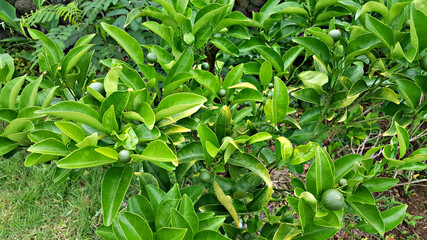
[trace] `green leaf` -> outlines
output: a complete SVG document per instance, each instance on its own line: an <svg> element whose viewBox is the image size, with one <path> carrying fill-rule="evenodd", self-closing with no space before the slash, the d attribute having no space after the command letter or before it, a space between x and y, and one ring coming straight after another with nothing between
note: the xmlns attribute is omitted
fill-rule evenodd
<svg viewBox="0 0 427 240"><path fill-rule="evenodd" d="M225 11L230 7L229 5L225 5L209 11L199 18L197 18L197 15L192 29L192 33L196 36L197 32L211 23L216 21L213 20L222 15L224 11ZM206 7L208 8L211 6L209 5ZM199 13L201 12L203 11L199 11Z"/></svg>
<svg viewBox="0 0 427 240"><path fill-rule="evenodd" d="M421 88L417 84L412 81L403 79L400 79L396 81L399 91L400 94L403 98L408 106L414 109L419 105L422 94Z"/></svg>
<svg viewBox="0 0 427 240"><path fill-rule="evenodd" d="M194 205L192 200L186 195L184 195L182 199L182 201L180 205L179 211L186 220L187 220L191 227L193 231L191 232L195 233L198 232L199 226L199 219L194 209Z"/></svg>
<svg viewBox="0 0 427 240"><path fill-rule="evenodd" d="M393 123L395 124L397 132L398 139L399 145L399 158L403 158L405 156L406 152L409 147L410 142L409 135L405 128L404 128L397 123L397 122Z"/></svg>
<svg viewBox="0 0 427 240"><path fill-rule="evenodd" d="M366 181L364 181L363 186L367 187L368 188L370 192L381 192L385 191L389 189L399 182L399 179L392 178L378 177L374 177L376 178L372 178Z"/></svg>
<svg viewBox="0 0 427 240"><path fill-rule="evenodd" d="M158 229L158 230L155 235L157 240L182 240L184 237L187 230L188 229L178 228L174 228L165 227Z"/></svg>
<svg viewBox="0 0 427 240"><path fill-rule="evenodd" d="M148 199L144 196L140 195L133 195L127 202L127 210L133 213L137 214L142 217L148 222L154 222L155 216L153 208L150 203ZM142 187L141 190L142 192ZM145 188L144 189L146 192Z"/></svg>
<svg viewBox="0 0 427 240"><path fill-rule="evenodd" d="M385 233L385 226L384 221L378 209L375 205L370 205L361 203L353 202L349 202L350 205L357 213L360 216L368 223L377 231L382 235Z"/></svg>
<svg viewBox="0 0 427 240"><path fill-rule="evenodd" d="M394 35L392 29L388 26L375 18L370 16L371 15L366 15L366 27L371 31L384 43L386 47L390 49L394 46L395 42Z"/></svg>
<svg viewBox="0 0 427 240"><path fill-rule="evenodd" d="M30 35L33 39L38 39L42 41L44 46L46 47L47 52L50 56L54 62L50 64L60 63L64 55L62 49L57 45L43 33L37 30L32 29L28 29L28 31Z"/></svg>
<svg viewBox="0 0 427 240"><path fill-rule="evenodd" d="M212 38L210 42L216 46L219 49L230 55L237 57L239 56L240 52L236 45L232 42L226 38L222 37L217 37L213 39Z"/></svg>
<svg viewBox="0 0 427 240"><path fill-rule="evenodd" d="M248 154L236 152L231 155L228 161L229 164L237 166L246 168L261 177L266 184L265 193L263 194L263 198L258 200L258 205L251 206L256 209L261 206L261 207L268 203L273 192L273 185L268 171L264 165L256 158Z"/></svg>
<svg viewBox="0 0 427 240"><path fill-rule="evenodd" d="M371 192L366 187L362 185L357 188L355 192L348 196L346 200L348 202L354 202L372 205L375 205L375 200L373 197Z"/></svg>
<svg viewBox="0 0 427 240"><path fill-rule="evenodd" d="M271 48L264 46L256 46L254 49L260 53L266 60L270 62L273 67L275 68L277 72L282 72L284 64L282 59L279 54L274 50Z"/></svg>
<svg viewBox="0 0 427 240"><path fill-rule="evenodd" d="M323 149L319 147L316 148L315 157L315 166L314 164L316 171L316 188L317 190L315 195L320 196L325 190L333 188L334 184L335 174L335 167L330 157L326 151L326 149Z"/></svg>
<svg viewBox="0 0 427 240"><path fill-rule="evenodd" d="M157 209L155 219L155 225L156 229L159 229L165 227L170 226L171 222L171 210L177 207L179 203L180 199L169 199L161 202Z"/></svg>
<svg viewBox="0 0 427 240"><path fill-rule="evenodd" d="M313 223L310 223L305 227L303 235L291 239L299 240L303 240L302 239L306 240L315 239L328 239L332 238L339 229L335 228L324 227L318 226Z"/></svg>
<svg viewBox="0 0 427 240"><path fill-rule="evenodd" d="M347 55L344 59L350 59L366 53L371 51L372 49L382 45L381 41L375 34L371 33L367 33L358 36L352 39L351 40L347 46L346 51Z"/></svg>
<svg viewBox="0 0 427 240"><path fill-rule="evenodd" d="M239 228L240 228L240 224L236 209L235 208L232 202L232 200L230 196L225 195L223 191L216 181L214 181L213 184L214 191L216 196L218 200L227 210L235 222L238 227Z"/></svg>
<svg viewBox="0 0 427 240"><path fill-rule="evenodd" d="M313 88L319 94L324 94L325 92L322 88L322 86L329 82L328 77L325 73L316 71L304 71L299 74L298 77L303 83L307 88Z"/></svg>
<svg viewBox="0 0 427 240"><path fill-rule="evenodd" d="M159 104L155 111L156 113L156 120L158 121L164 118L170 117L175 120L175 121L188 116L196 112L207 100L205 97L196 94L190 93L177 93L168 96L163 99Z"/></svg>
<svg viewBox="0 0 427 240"><path fill-rule="evenodd" d="M320 105L320 96L314 88L303 88L293 93L292 92L292 96L300 100L311 103L315 104Z"/></svg>
<svg viewBox="0 0 427 240"><path fill-rule="evenodd" d="M194 70L190 72L194 75L196 81L201 85L208 89L210 91L216 96L218 91L220 90L220 85L217 78L210 72L202 70Z"/></svg>
<svg viewBox="0 0 427 240"><path fill-rule="evenodd" d="M134 154L132 156L135 160L136 161L141 161L145 160L149 161L168 162L172 162L173 164L177 166L177 157L174 153L163 141L159 140L151 141L148 145L140 155Z"/></svg>
<svg viewBox="0 0 427 240"><path fill-rule="evenodd" d="M61 168L73 169L82 168L92 167L102 165L113 163L118 161L118 159L113 159L95 151L95 147L89 146L90 147L81 148L74 151L66 157L57 162L57 166Z"/></svg>
<svg viewBox="0 0 427 240"><path fill-rule="evenodd" d="M61 69L60 71L62 76L64 77L69 73L72 71L72 70L94 45L94 44L86 44L79 46L77 45L72 49L68 52L64 59L62 59L61 65Z"/></svg>
<svg viewBox="0 0 427 240"><path fill-rule="evenodd" d="M86 124L99 130L103 131L104 129L101 123L101 119L98 113L93 109L87 105L82 103L70 101L65 101L54 105L46 109L35 112L35 113L51 115L74 121L77 122L81 122Z"/></svg>
<svg viewBox="0 0 427 240"><path fill-rule="evenodd" d="M185 72L189 72L192 66L194 61L194 57L193 48L191 47L187 47L169 72L164 82L164 85L167 86L172 82L178 74Z"/></svg>
<svg viewBox="0 0 427 240"><path fill-rule="evenodd" d="M419 53L420 53L425 49L427 48L427 30L424 25L427 20L427 16L425 12L418 10L415 6L415 4L412 4L410 8L410 30L411 44L416 50L417 48Z"/></svg>
<svg viewBox="0 0 427 240"><path fill-rule="evenodd" d="M295 165L305 162L311 159L315 156L316 150L318 146L318 144L311 142L310 142L305 145L300 145L296 148L294 149L290 164Z"/></svg>
<svg viewBox="0 0 427 240"><path fill-rule="evenodd" d="M124 211L125 212L120 212L117 216L117 220L121 228L121 229L126 237L126 239L145 240L152 240L153 238L153 234L151 229L146 221L141 217L136 214L130 212Z"/></svg>
<svg viewBox="0 0 427 240"><path fill-rule="evenodd" d="M312 207L305 199L301 198L300 198L298 202L298 215L300 219L303 232L306 225L312 222L315 215L314 211Z"/></svg>
<svg viewBox="0 0 427 240"><path fill-rule="evenodd" d="M34 125L30 120L19 118L18 118L11 121L4 130L4 131L1 135L1 136L6 137L13 141L18 142L27 141L28 139L27 135L30 131L34 129Z"/></svg>
<svg viewBox="0 0 427 240"><path fill-rule="evenodd" d="M200 142L194 142L186 145L178 150L177 155L178 161L180 164L183 163L188 163L193 161L202 160L204 159L204 153L202 145Z"/></svg>
<svg viewBox="0 0 427 240"><path fill-rule="evenodd" d="M356 162L360 162L361 161L363 157L361 155L357 154L351 154L342 157L338 159L334 162L335 168L335 181L339 181L342 178L348 173L350 172Z"/></svg>
<svg viewBox="0 0 427 240"><path fill-rule="evenodd" d="M55 124L62 132L63 133L78 143L79 143L84 140L85 136L83 129L73 123L69 122L55 122Z"/></svg>
<svg viewBox="0 0 427 240"><path fill-rule="evenodd" d="M408 206L409 205L403 204L402 205L396 206L388 210L381 212L381 215L384 221L385 227L385 232L387 232L393 229L399 225L402 221L406 213L406 210ZM362 222L357 225L357 228L362 229L360 230L370 233L374 233L372 234L379 233L373 227L369 225L365 222Z"/></svg>
<svg viewBox="0 0 427 240"><path fill-rule="evenodd" d="M123 200L128 188L133 175L133 167L110 167L106 172L103 178L101 190L101 199L103 215L103 219L104 225L109 226L111 225L122 204ZM124 215L121 220L125 220L126 218Z"/></svg>
<svg viewBox="0 0 427 240"><path fill-rule="evenodd" d="M280 147L278 149L276 144L276 154L281 154L280 155L282 160L286 163L288 160L293 154L293 148L292 144L287 138L283 137L279 137L276 139L276 143L280 143ZM277 160L277 155L276 156L276 162Z"/></svg>
<svg viewBox="0 0 427 240"><path fill-rule="evenodd" d="M228 240L230 239L220 234L219 232L211 230L204 230L199 232L194 236L194 240L205 240L209 239L222 240Z"/></svg>
<svg viewBox="0 0 427 240"><path fill-rule="evenodd" d="M291 239L300 233L302 232L298 229L285 223L281 223L276 232L274 235L273 240L278 240Z"/></svg>
<svg viewBox="0 0 427 240"><path fill-rule="evenodd" d="M102 123L104 127L104 128L108 133L112 133L113 131L117 132L119 131L119 127L117 122L114 107L114 105L111 105L109 109L105 112L102 119Z"/></svg>
<svg viewBox="0 0 427 240"><path fill-rule="evenodd" d="M18 77L12 80L2 87L0 94L0 106L4 108L14 109L17 98L18 95L25 80L26 76L25 74L24 76Z"/></svg>
<svg viewBox="0 0 427 240"><path fill-rule="evenodd" d="M298 37L296 38L291 39L298 44L302 45L306 50L313 53L321 60L323 64L328 65L329 61L330 61L331 55L328 46L322 41L316 38L312 37Z"/></svg>
<svg viewBox="0 0 427 240"><path fill-rule="evenodd" d="M218 140L222 140L225 136L230 136L232 132L232 119L230 110L227 105L224 105L221 109L216 122L215 127L215 131Z"/></svg>
<svg viewBox="0 0 427 240"><path fill-rule="evenodd" d="M17 147L19 145L6 138L2 137L0 137L0 156L1 156L11 151Z"/></svg>
<svg viewBox="0 0 427 240"><path fill-rule="evenodd" d="M116 235L115 235L111 226L109 227L103 225L96 229L96 234L101 237L105 240L117 240Z"/></svg>
<svg viewBox="0 0 427 240"><path fill-rule="evenodd" d="M375 12L380 13L386 20L388 17L389 12L388 9L383 3L370 1L370 2L365 3L356 13L355 17L356 21L360 16L365 14L368 12Z"/></svg>
<svg viewBox="0 0 427 240"><path fill-rule="evenodd" d="M124 31L117 27L112 25L110 25L102 21L101 25L104 30L112 37L118 42L134 61L138 66L142 66L144 63L144 55L141 47L137 40Z"/></svg>
<svg viewBox="0 0 427 240"><path fill-rule="evenodd" d="M395 92L391 89L386 87L382 87L373 92L370 98L373 99L379 100L383 100L390 101L396 104L400 104L400 103Z"/></svg>
<svg viewBox="0 0 427 240"><path fill-rule="evenodd" d="M15 68L13 59L10 55L6 53L7 54L0 54L0 83L6 83L10 81L11 80L14 73ZM1 11L0 14L0 18L2 18L1 15Z"/></svg>
<svg viewBox="0 0 427 240"><path fill-rule="evenodd" d="M260 68L259 77L262 85L265 87L271 82L273 76L273 72L271 63L268 61L264 61Z"/></svg>
<svg viewBox="0 0 427 240"><path fill-rule="evenodd" d="M106 112L112 105L114 106L115 114L116 118L121 118L122 113L125 109L129 101L130 95L131 94L127 91L117 91L119 92L114 92L106 98L104 102L101 104L100 111L100 115L103 116Z"/></svg>
<svg viewBox="0 0 427 240"><path fill-rule="evenodd" d="M209 142L214 146L218 148L220 147L218 139L214 132L208 127L202 124L199 124L198 129L198 134L205 153L205 160L207 163L207 165L210 165L211 161L211 158L207 150L207 146L206 142L210 141Z"/></svg>
<svg viewBox="0 0 427 240"><path fill-rule="evenodd" d="M249 145L259 142L261 142L269 140L272 138L271 134L270 134L266 132L260 132L255 134L250 137L247 143Z"/></svg>
<svg viewBox="0 0 427 240"><path fill-rule="evenodd" d="M266 116L267 114L267 119L271 120L272 124L275 125L281 121L286 117L288 109L289 102L289 98L287 88L284 82L279 78L275 78L274 89L273 98L270 104L272 106L270 107L265 106Z"/></svg>
<svg viewBox="0 0 427 240"><path fill-rule="evenodd" d="M368 90L369 87L368 86L365 81L366 80L360 79L362 80L359 80L352 85L348 93L348 97L352 97L357 96L361 93Z"/></svg>
<svg viewBox="0 0 427 240"><path fill-rule="evenodd" d="M118 90L118 87L119 77L122 71L122 67L123 68L120 64L115 64L113 59L113 66L108 72L104 79L104 86L107 97Z"/></svg>
<svg viewBox="0 0 427 240"><path fill-rule="evenodd" d="M283 69L284 71L288 69L292 64L295 60L301 53L304 49L304 47L300 46L290 48L284 55L283 58L284 63L284 67Z"/></svg>
<svg viewBox="0 0 427 240"><path fill-rule="evenodd" d="M21 97L19 103L19 109L21 110L27 107L35 106L34 105L36 100L38 89L42 79L43 75L36 80L27 85L23 90L21 94Z"/></svg>
<svg viewBox="0 0 427 240"><path fill-rule="evenodd" d="M55 139L50 138L39 142L32 146L28 148L28 151L31 152L42 154L65 156L69 154L69 151L67 147L61 142Z"/></svg>
<svg viewBox="0 0 427 240"><path fill-rule="evenodd" d="M173 208L171 208L171 226L174 227L179 228L183 228L187 229L187 231L183 239L186 240L192 240L193 238L193 231L191 226L187 219L184 217L182 213L181 213L177 210Z"/></svg>

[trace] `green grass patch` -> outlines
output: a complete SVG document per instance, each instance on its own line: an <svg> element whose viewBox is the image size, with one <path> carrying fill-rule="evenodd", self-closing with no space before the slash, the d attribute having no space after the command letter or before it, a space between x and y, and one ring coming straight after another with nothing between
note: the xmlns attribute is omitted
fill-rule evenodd
<svg viewBox="0 0 427 240"><path fill-rule="evenodd" d="M54 186L51 179L55 171L55 164L43 164L28 168L23 165L25 155L20 152L9 158L0 158L0 239L100 239L95 235L95 230L102 222L100 199L100 188L104 170L100 168L92 168L87 171L75 182L67 180Z"/></svg>

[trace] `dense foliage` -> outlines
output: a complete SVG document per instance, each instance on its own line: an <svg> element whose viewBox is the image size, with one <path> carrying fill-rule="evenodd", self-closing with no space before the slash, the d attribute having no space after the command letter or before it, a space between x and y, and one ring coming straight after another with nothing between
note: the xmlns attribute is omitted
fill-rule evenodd
<svg viewBox="0 0 427 240"><path fill-rule="evenodd" d="M123 58L110 58L93 61L96 33L83 36L67 51L41 31L20 26L4 12L10 6L0 0L0 19L42 44L37 59L40 74L35 76L19 75L9 54L0 54L0 120L6 124L0 136L0 156L24 148L30 153L25 160L25 167L49 162L57 166L53 182L78 179L89 167L105 166L106 170L102 183L101 196L103 223L96 233L104 239L206 239L328 239L341 229L357 228L366 232L382 235L402 222L407 206L403 204L380 210L372 193L386 191L399 181L387 175L398 170L421 170L426 169L427 149L419 146L425 144L422 122L426 120L427 108L424 97L427 91L427 29L422 26L427 19L427 4L422 1L347 1L325 0L290 1L270 0L251 18L233 10L234 0L220 0L213 3L201 0L185 1L156 0L156 4L113 13L118 14L128 13L126 19L100 22L100 32L105 38L104 47L117 43L126 54ZM273 185L271 171L284 169L291 172L291 191ZM158 43L143 44L128 33L129 29L157 35ZM124 199L133 176L139 179L140 194ZM278 205L270 203L286 199L286 204ZM108 6L114 6L117 1L105 1ZM89 8L96 1L81 4ZM336 151L347 147L344 153Z"/></svg>

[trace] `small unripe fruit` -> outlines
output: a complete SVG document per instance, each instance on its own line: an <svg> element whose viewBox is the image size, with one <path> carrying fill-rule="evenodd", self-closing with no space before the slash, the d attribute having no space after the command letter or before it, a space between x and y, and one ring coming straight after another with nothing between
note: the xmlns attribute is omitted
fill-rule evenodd
<svg viewBox="0 0 427 240"><path fill-rule="evenodd" d="M342 208L343 208L345 202L344 199L343 195L337 190L335 189L327 189L322 195L322 202L325 208L332 211L336 211L341 209Z"/></svg>
<svg viewBox="0 0 427 240"><path fill-rule="evenodd" d="M332 29L329 33L329 36L332 37L332 38L335 42L339 40L341 36L341 32L339 30L335 29L333 31Z"/></svg>
<svg viewBox="0 0 427 240"><path fill-rule="evenodd" d="M201 173L200 172L199 178L200 182L205 183L210 183L211 181L211 177L209 173L205 171Z"/></svg>
<svg viewBox="0 0 427 240"><path fill-rule="evenodd" d="M187 33L185 33L183 37L185 43L189 44L187 45L192 45L195 41L195 37L193 33L189 32Z"/></svg>
<svg viewBox="0 0 427 240"><path fill-rule="evenodd" d="M146 57L147 58L147 62L151 64L153 64L157 62L157 56L153 53L148 53Z"/></svg>
<svg viewBox="0 0 427 240"><path fill-rule="evenodd" d="M341 186L346 186L347 184L347 180L344 178L343 178L339 180L338 184Z"/></svg>
<svg viewBox="0 0 427 240"><path fill-rule="evenodd" d="M226 90L224 89L220 89L217 93L217 95L221 98L225 97L226 95Z"/></svg>
<svg viewBox="0 0 427 240"><path fill-rule="evenodd" d="M131 155L130 151L126 150L121 150L119 153L118 157L118 161L122 163L126 163L130 161L131 159Z"/></svg>
<svg viewBox="0 0 427 240"><path fill-rule="evenodd" d="M204 61L201 65L201 69L204 70L209 70L209 64L205 62Z"/></svg>
<svg viewBox="0 0 427 240"><path fill-rule="evenodd" d="M270 89L271 89L275 86L274 85L273 83L269 83L267 87Z"/></svg>

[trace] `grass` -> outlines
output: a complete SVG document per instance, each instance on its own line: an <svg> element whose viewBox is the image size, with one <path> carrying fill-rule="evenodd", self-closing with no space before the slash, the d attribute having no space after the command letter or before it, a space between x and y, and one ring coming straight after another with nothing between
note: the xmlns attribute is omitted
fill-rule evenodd
<svg viewBox="0 0 427 240"><path fill-rule="evenodd" d="M23 166L25 155L21 153L17 153L9 158L0 158L0 239L99 239L95 233L96 228L101 224L102 220L100 200L100 189L104 170L100 168L93 168L85 172L75 183L70 180L54 185L51 179L56 167L52 164L43 164L27 168Z"/></svg>

